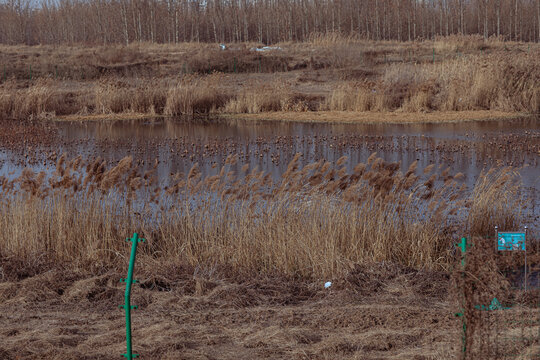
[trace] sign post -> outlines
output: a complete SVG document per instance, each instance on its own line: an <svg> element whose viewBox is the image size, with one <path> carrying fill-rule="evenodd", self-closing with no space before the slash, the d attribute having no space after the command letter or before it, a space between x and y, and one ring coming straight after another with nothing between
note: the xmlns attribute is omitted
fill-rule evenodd
<svg viewBox="0 0 540 360"><path fill-rule="evenodd" d="M495 227L497 242L497 251L524 251L524 288L527 292L527 256L526 237L527 229L526 225L523 232L499 232L497 226Z"/></svg>

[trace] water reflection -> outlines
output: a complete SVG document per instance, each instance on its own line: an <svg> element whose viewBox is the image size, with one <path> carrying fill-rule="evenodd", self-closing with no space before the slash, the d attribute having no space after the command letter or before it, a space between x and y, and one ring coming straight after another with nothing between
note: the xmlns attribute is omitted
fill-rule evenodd
<svg viewBox="0 0 540 360"><path fill-rule="evenodd" d="M36 171L53 169L54 159L47 156L53 150L58 154L65 152L70 156L101 157L112 163L130 154L143 168L149 168L158 160L158 176L162 182L174 173L187 173L196 162L204 175L214 175L224 163L228 155L235 154L240 158L234 170L238 172L243 164L271 173L274 178L280 177L295 154L302 153L301 165L324 159L332 162L345 155L349 158L348 167L364 161L374 152L387 161L400 162L404 170L414 161L419 161L419 169L434 163L443 168L450 167L452 173L462 172L465 176L467 184L472 185L482 169L498 165L526 166L521 171L525 186L539 190L539 176L540 120L532 118L507 121L491 121L436 124L365 124L361 125L273 122L208 119L196 121L186 121L182 119L156 119L150 120L67 123L56 123L60 143L56 149L35 149L44 156L32 165ZM25 163L23 156L4 149L0 154L0 175L17 174Z"/></svg>

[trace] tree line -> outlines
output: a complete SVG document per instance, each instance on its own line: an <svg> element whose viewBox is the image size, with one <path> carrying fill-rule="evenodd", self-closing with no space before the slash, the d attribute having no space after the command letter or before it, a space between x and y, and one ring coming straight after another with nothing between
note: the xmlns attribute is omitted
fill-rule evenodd
<svg viewBox="0 0 540 360"><path fill-rule="evenodd" d="M407 41L459 34L479 34L485 37L498 36L508 40L540 42L540 0L39 0L0 0L0 43L13 44L129 44L135 42L170 43L189 42L218 42L223 43L251 41L268 44L286 41L304 41L315 33L337 33L375 40L390 40Z"/></svg>

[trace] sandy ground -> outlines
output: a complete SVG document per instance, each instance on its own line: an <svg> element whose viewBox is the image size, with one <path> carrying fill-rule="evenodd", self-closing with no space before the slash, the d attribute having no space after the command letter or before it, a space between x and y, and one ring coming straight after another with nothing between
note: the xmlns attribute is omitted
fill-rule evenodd
<svg viewBox="0 0 540 360"><path fill-rule="evenodd" d="M400 271L388 277L370 277L363 270L348 278L336 280L330 289L324 289L322 284L270 279L252 279L247 281L219 280L186 277L172 286L162 279L143 279L140 286L134 287L132 303L141 307L133 313L134 350L146 359L441 359L454 358L456 341L459 337L459 321L455 319L444 288L448 281L444 275ZM118 359L125 350L124 313L116 306L123 303L123 286L117 282L121 274L108 273L93 277L76 276L56 269L20 280L0 282L0 359Z"/></svg>

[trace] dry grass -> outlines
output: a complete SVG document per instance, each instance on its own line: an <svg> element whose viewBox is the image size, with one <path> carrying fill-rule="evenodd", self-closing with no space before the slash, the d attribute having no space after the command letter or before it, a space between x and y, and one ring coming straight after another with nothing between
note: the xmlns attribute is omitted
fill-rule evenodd
<svg viewBox="0 0 540 360"><path fill-rule="evenodd" d="M351 270L351 281L334 282L334 289L326 290L318 283L260 277L237 281L221 278L218 274L156 262L151 272L136 266L136 273L142 284L133 288L132 302L140 307L132 313L133 348L141 357L155 359L200 359L211 358L237 360L266 359L377 359L382 351L394 359L421 357L425 359L454 359L459 334L456 321L448 315L452 308L443 300L444 292L436 294L428 289L441 290L449 281L441 275L382 266ZM122 302L123 286L118 280L124 273L111 272L95 276L54 269L40 274L27 276L19 280L6 280L0 283L0 352L3 359L60 359L89 358L114 359L125 351L125 327L123 314L116 306ZM156 276L156 271L167 268L168 277Z"/></svg>
<svg viewBox="0 0 540 360"><path fill-rule="evenodd" d="M100 159L84 164L79 157L66 164L63 156L58 162L56 175L49 179L28 169L15 181L3 180L0 224L4 230L0 238L3 255L30 260L36 253L58 262L67 261L81 268L109 268L119 265L116 260L124 246L119 240L128 232L137 230L150 240L142 261L170 261L203 268L224 267L235 273L281 274L291 277L314 278L329 277L341 274L356 263L377 262L392 262L416 268L441 269L449 265L453 226L467 224L466 212L473 219L480 222L482 216L493 217L493 212L480 213L473 203L470 212L462 211L468 198L479 204L500 186L500 181L494 181L491 174L481 178L472 199L466 195L462 186L446 171L431 175L428 181L420 181L414 163L405 175L398 171L399 165L371 156L366 164L359 164L348 174L343 166L347 158L340 159L336 164L321 162L299 168L297 156L279 182L272 182L269 175L254 170L236 178L226 165L218 175L203 179L195 166L186 177L179 173L171 178L168 187L163 190L156 186L152 172L144 174L134 167L130 158L126 158L110 170ZM495 208L496 218L508 217L510 203ZM505 181L510 173L505 169Z"/></svg>
<svg viewBox="0 0 540 360"><path fill-rule="evenodd" d="M6 73L8 80L0 84L0 117L23 118L48 115L128 114L169 115L208 113L255 114L279 111L290 112L344 111L421 113L447 111L476 111L481 110L535 113L540 112L540 58L538 45L503 42L496 39L484 40L474 37L454 37L414 43L373 42L331 34L313 36L307 42L278 44L280 50L264 52L249 51L258 44L236 44L221 52L217 44L154 45L145 43L126 47L50 47L0 46L0 60L7 64ZM436 48L436 59L432 59L432 50Z"/></svg>
<svg viewBox="0 0 540 360"><path fill-rule="evenodd" d="M175 116L183 114L207 114L214 111L219 108L223 107L229 97L219 86L222 77L218 74L214 74L207 77L199 78L191 76L184 77L179 82L168 89L166 104L164 110L164 114L171 116Z"/></svg>
<svg viewBox="0 0 540 360"><path fill-rule="evenodd" d="M527 114L517 114L513 112L479 110L477 111L443 111L424 113L388 112L377 112L373 111L367 112L343 111L292 112L277 112L253 114L243 114L225 115L231 117L247 120L264 120L292 122L339 123L361 123L365 124L374 123L387 123L391 124L406 123L445 123L469 121L501 120L527 116Z"/></svg>
<svg viewBox="0 0 540 360"><path fill-rule="evenodd" d="M283 111L288 112L301 112L313 110L313 100L317 101L317 98L295 93L291 85L283 81L275 80L266 84L258 84L250 85L228 101L222 112L232 114L253 114Z"/></svg>
<svg viewBox="0 0 540 360"><path fill-rule="evenodd" d="M522 211L523 198L521 200L519 174L515 170L508 168L498 172L494 169L482 174L472 194L469 216L469 234L480 236L491 236L494 232L495 226L506 228L517 228L523 216Z"/></svg>
<svg viewBox="0 0 540 360"><path fill-rule="evenodd" d="M485 110L514 111L533 113L540 112L540 75L540 61L531 54L516 58L512 56L501 56L497 58L489 58L478 56L446 61L434 64L418 64L397 63L386 67L384 74L379 81L359 85L349 84L334 90L327 103L326 110L349 111L364 111L368 110L387 111L401 110L407 112Z"/></svg>
<svg viewBox="0 0 540 360"><path fill-rule="evenodd" d="M131 84L117 80L108 79L99 82L94 89L94 96L95 102L94 106L89 106L96 113L101 114L138 113L154 115L163 113L167 98L166 90L161 82L154 81L146 82L134 86Z"/></svg>
<svg viewBox="0 0 540 360"><path fill-rule="evenodd" d="M43 79L37 82L31 87L24 89L18 89L16 85L12 83L5 84L0 90L0 116L7 118L23 118L50 113L62 112L65 107L63 103L61 94L55 90L55 84L51 81Z"/></svg>

